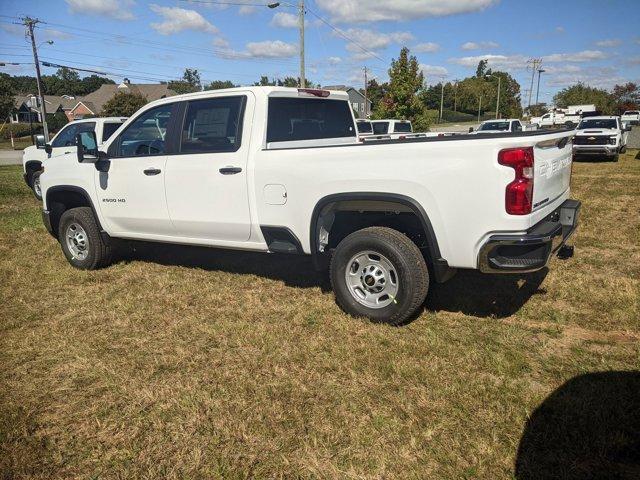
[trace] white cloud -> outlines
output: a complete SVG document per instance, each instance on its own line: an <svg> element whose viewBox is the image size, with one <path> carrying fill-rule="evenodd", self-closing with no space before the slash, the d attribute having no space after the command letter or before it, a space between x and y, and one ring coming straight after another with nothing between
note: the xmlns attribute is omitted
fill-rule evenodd
<svg viewBox="0 0 640 480"><path fill-rule="evenodd" d="M495 42L491 41L483 41L479 42L467 42L461 45L461 50L472 50L485 49L498 48L499 44Z"/></svg>
<svg viewBox="0 0 640 480"><path fill-rule="evenodd" d="M238 13L241 15L248 15L252 14L256 12L256 7L254 6L249 5L245 5L240 7Z"/></svg>
<svg viewBox="0 0 640 480"><path fill-rule="evenodd" d="M392 44L396 44L403 45L410 41L414 38L412 34L408 32L398 32L384 33L378 32L368 29L361 29L351 28L342 32L357 43L347 43L345 48L352 53L355 60L362 60L374 57L376 51L385 49ZM333 36L340 36L337 32L333 32Z"/></svg>
<svg viewBox="0 0 640 480"><path fill-rule="evenodd" d="M229 48L229 42L225 39L221 37L216 37L212 42L212 43L215 47L222 48L224 49Z"/></svg>
<svg viewBox="0 0 640 480"><path fill-rule="evenodd" d="M328 63L332 65L335 65L341 62L342 62L342 58L340 57L333 56L328 58Z"/></svg>
<svg viewBox="0 0 640 480"><path fill-rule="evenodd" d="M65 0L68 5L71 13L85 14L105 16L119 20L133 20L135 17L130 10L136 3L132 0Z"/></svg>
<svg viewBox="0 0 640 480"><path fill-rule="evenodd" d="M623 42L619 39L605 39L607 40L596 41L596 46L604 48L610 48L620 46Z"/></svg>
<svg viewBox="0 0 640 480"><path fill-rule="evenodd" d="M246 50L245 54L247 57L258 58L281 58L292 57L298 54L298 46L278 40L273 41L251 42L246 44Z"/></svg>
<svg viewBox="0 0 640 480"><path fill-rule="evenodd" d="M278 12L274 14L274 15L269 25L273 27L286 28L299 28L299 17L293 14L285 12ZM305 26L309 25L309 21L305 21Z"/></svg>
<svg viewBox="0 0 640 480"><path fill-rule="evenodd" d="M438 17L480 11L497 4L499 0L397 0L391 1L385 0L326 0L316 0L316 4L323 10L329 13L335 22L352 23L362 23L380 21L394 21L413 20L426 17Z"/></svg>
<svg viewBox="0 0 640 480"><path fill-rule="evenodd" d="M449 59L449 62L471 68L475 68L481 60L487 60L489 68L523 69L526 68L526 63L529 57L522 55L500 55L486 54L488 55L469 56Z"/></svg>
<svg viewBox="0 0 640 480"><path fill-rule="evenodd" d="M441 47L440 46L439 44L432 42L426 42L415 45L412 50L418 53L433 53L439 51Z"/></svg>
<svg viewBox="0 0 640 480"><path fill-rule="evenodd" d="M434 83L429 81L431 77L436 77L440 78L448 76L448 71L445 67L441 66L436 66L424 64L419 64L419 68L425 76L427 80L427 83Z"/></svg>
<svg viewBox="0 0 640 480"><path fill-rule="evenodd" d="M584 51L573 53L559 53L548 55L543 57L543 61L548 62L586 62L605 59L607 55L601 51L597 50L584 50Z"/></svg>
<svg viewBox="0 0 640 480"><path fill-rule="evenodd" d="M178 33L185 30L194 30L209 33L218 33L218 29L204 18L203 16L194 10L189 10L177 7L165 7L154 4L150 4L150 8L153 12L158 14L163 17L163 21L159 23L152 23L151 27L159 33L163 35L168 35Z"/></svg>
<svg viewBox="0 0 640 480"><path fill-rule="evenodd" d="M47 38L59 40L66 40L74 37L73 36L73 35L69 33L58 30L52 29L46 28L48 29L44 29L44 37Z"/></svg>
<svg viewBox="0 0 640 480"><path fill-rule="evenodd" d="M547 85L554 87L563 87L575 84L581 82L593 87L599 88L610 89L616 84L626 83L629 80L621 76L619 71L613 67L592 67L583 69L579 67L572 72L561 73L554 75L550 75Z"/></svg>

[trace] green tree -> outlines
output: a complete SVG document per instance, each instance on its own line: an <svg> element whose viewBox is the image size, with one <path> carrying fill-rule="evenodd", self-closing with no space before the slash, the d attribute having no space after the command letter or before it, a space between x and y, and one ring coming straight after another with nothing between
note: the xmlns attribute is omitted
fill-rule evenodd
<svg viewBox="0 0 640 480"><path fill-rule="evenodd" d="M53 113L47 113L47 121L48 127L51 132L56 132L66 125L69 121L65 113L60 111Z"/></svg>
<svg viewBox="0 0 640 480"><path fill-rule="evenodd" d="M379 84L375 79L368 80L367 89L367 97L372 103L371 110L375 110L380 103L387 92L389 87L388 83ZM364 96L364 89L360 89L360 91Z"/></svg>
<svg viewBox="0 0 640 480"><path fill-rule="evenodd" d="M388 90L372 115L373 118L391 118L411 120L416 131L428 129L429 123L425 106L420 97L424 87L424 77L419 68L418 62L415 56L409 56L409 48L403 47L397 60L393 58L389 72L389 85Z"/></svg>
<svg viewBox="0 0 640 480"><path fill-rule="evenodd" d="M78 87L78 90L74 93L78 95L85 95L95 91L99 89L101 85L106 84L114 84L115 82L108 78L99 76L93 73L92 75L82 78Z"/></svg>
<svg viewBox="0 0 640 480"><path fill-rule="evenodd" d="M212 81L209 85L205 87L205 90L213 90L222 89L233 88L237 86L232 82L228 80L224 81L220 80L215 80L217 81Z"/></svg>
<svg viewBox="0 0 640 480"><path fill-rule="evenodd" d="M557 107L565 108L571 105L594 104L599 112L606 115L610 115L616 113L616 101L613 95L605 90L592 87L579 82L578 84L568 87L558 92L554 97L554 101Z"/></svg>
<svg viewBox="0 0 640 480"><path fill-rule="evenodd" d="M137 93L118 92L116 95L104 104L101 114L103 116L123 116L128 117L132 116L135 112L148 103L147 98L141 94Z"/></svg>
<svg viewBox="0 0 640 480"><path fill-rule="evenodd" d="M4 122L9 116L13 110L14 106L14 97L15 91L13 86L8 76L2 75L0 78L0 122Z"/></svg>
<svg viewBox="0 0 640 480"><path fill-rule="evenodd" d="M488 60L484 59L479 61L476 71L476 77L480 78L485 76L487 74L491 74L491 70L487 71Z"/></svg>
<svg viewBox="0 0 640 480"><path fill-rule="evenodd" d="M200 91L202 90L201 80L200 75L197 69L186 68L184 72L181 80L172 81L168 83L168 87L174 91L179 94L190 93Z"/></svg>
<svg viewBox="0 0 640 480"><path fill-rule="evenodd" d="M616 105L617 113L621 114L625 111L630 110L636 110L640 109L640 88L637 84L630 82L623 85L615 85L612 92Z"/></svg>

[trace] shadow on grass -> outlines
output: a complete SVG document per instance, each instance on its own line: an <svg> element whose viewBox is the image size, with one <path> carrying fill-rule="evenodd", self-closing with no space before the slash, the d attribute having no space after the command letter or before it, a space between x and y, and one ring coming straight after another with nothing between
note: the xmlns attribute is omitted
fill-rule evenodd
<svg viewBox="0 0 640 480"><path fill-rule="evenodd" d="M471 270L461 270L450 280L442 284L432 284L429 294L425 303L425 309L432 311L441 311L460 312L479 317L492 317L503 318L515 314L533 295L547 293L540 287L549 270L545 268L537 272L526 274L502 274L490 275Z"/></svg>
<svg viewBox="0 0 640 480"><path fill-rule="evenodd" d="M328 278L314 269L310 256L277 254L268 254L256 252L239 251L202 247L140 242L127 242L119 248L118 260L135 260L151 262L166 265L181 266L212 271L222 271L230 273L255 275L284 282L288 286L300 288L311 288L320 287L324 293L331 290Z"/></svg>
<svg viewBox="0 0 640 480"><path fill-rule="evenodd" d="M615 163L614 159L610 157L593 155L594 156L586 156L574 157L573 161L577 163Z"/></svg>
<svg viewBox="0 0 640 480"><path fill-rule="evenodd" d="M515 478L519 480L531 480L560 479L570 480L603 479L636 480L640 478L640 371L608 371L581 375L568 381L550 395L532 414L525 427L519 446L515 466Z"/></svg>
<svg viewBox="0 0 640 480"><path fill-rule="evenodd" d="M181 266L206 270L255 275L284 282L288 286L300 288L319 288L325 293L331 291L331 287L328 274L315 271L310 256L256 253L243 251L236 251L203 247L140 242L126 242L119 250L118 259L125 261L136 260L168 265ZM433 284L425 305L427 310L460 312L481 317L491 316L500 318L512 315L534 294L545 293L539 288L547 273L547 268L536 273L524 275L487 275L472 271L461 271L445 284Z"/></svg>

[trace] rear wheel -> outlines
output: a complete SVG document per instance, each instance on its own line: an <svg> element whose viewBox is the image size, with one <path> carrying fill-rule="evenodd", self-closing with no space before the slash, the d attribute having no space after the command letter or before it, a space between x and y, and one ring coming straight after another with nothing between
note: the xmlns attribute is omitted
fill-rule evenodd
<svg viewBox="0 0 640 480"><path fill-rule="evenodd" d="M42 200L42 193L40 181L41 171L36 171L32 176L31 182L32 190L35 196L38 200Z"/></svg>
<svg viewBox="0 0 640 480"><path fill-rule="evenodd" d="M413 242L402 233L386 227L370 227L352 233L340 242L333 255L330 268L331 281L338 305L346 312L355 316L366 317L374 321L395 325L403 323L411 317L425 300L429 286L429 275L427 266L421 252Z"/></svg>
<svg viewBox="0 0 640 480"><path fill-rule="evenodd" d="M65 255L70 264L77 268L91 270L106 266L111 262L111 250L109 245L103 240L91 208L87 207L79 207L65 211L61 217L58 232L58 238Z"/></svg>

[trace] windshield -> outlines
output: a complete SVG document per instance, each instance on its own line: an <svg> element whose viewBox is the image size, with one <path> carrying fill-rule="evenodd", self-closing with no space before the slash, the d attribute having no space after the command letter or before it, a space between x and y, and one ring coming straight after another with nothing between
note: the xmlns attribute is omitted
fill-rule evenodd
<svg viewBox="0 0 640 480"><path fill-rule="evenodd" d="M371 123L367 121L357 121L357 125L358 133L372 133L373 129Z"/></svg>
<svg viewBox="0 0 640 480"><path fill-rule="evenodd" d="M387 134L388 132L389 122L374 122L372 123L373 129L373 133L378 134Z"/></svg>
<svg viewBox="0 0 640 480"><path fill-rule="evenodd" d="M623 115L636 115L640 114L640 111L625 111Z"/></svg>
<svg viewBox="0 0 640 480"><path fill-rule="evenodd" d="M613 129L617 129L617 123L616 119L588 119L584 120L579 124L578 129Z"/></svg>
<svg viewBox="0 0 640 480"><path fill-rule="evenodd" d="M501 122L495 121L497 122L488 122L484 123L480 126L478 130L481 131L493 130L504 131L508 131L509 129L509 122Z"/></svg>

